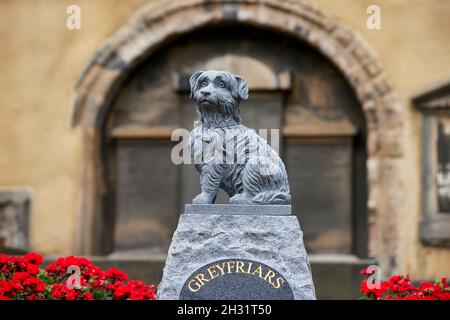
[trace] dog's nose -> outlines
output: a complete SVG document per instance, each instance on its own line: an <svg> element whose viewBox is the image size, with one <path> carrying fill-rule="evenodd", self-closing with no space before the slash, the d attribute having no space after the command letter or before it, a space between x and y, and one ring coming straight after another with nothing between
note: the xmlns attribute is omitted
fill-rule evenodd
<svg viewBox="0 0 450 320"><path fill-rule="evenodd" d="M210 91L206 90L201 90L200 93L204 96L209 96L210 95Z"/></svg>

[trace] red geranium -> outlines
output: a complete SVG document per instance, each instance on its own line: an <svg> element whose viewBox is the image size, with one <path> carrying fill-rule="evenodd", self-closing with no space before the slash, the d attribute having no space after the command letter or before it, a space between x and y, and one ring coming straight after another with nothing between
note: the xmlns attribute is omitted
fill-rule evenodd
<svg viewBox="0 0 450 320"><path fill-rule="evenodd" d="M124 271L119 270L116 268L110 268L112 269L108 269L106 273L106 277L112 280L124 281L128 281L129 280L128 277Z"/></svg>
<svg viewBox="0 0 450 320"><path fill-rule="evenodd" d="M41 265L43 262L43 257L40 255L36 253L32 252L25 255L23 259L30 264L39 265Z"/></svg>
<svg viewBox="0 0 450 320"><path fill-rule="evenodd" d="M366 277L361 284L361 288L360 290L363 295L360 299L379 300L450 300L450 287L446 278L442 278L434 283L428 282L422 282L419 287L414 286L410 281L409 276L396 275L392 276L388 281L383 281L377 286L368 283L368 276L372 274L368 272L364 269L360 272Z"/></svg>
<svg viewBox="0 0 450 320"><path fill-rule="evenodd" d="M0 253L0 300L26 299L31 300L43 300L47 299L58 300L84 300L105 299L110 300L114 299L145 300L156 300L156 287L148 286L140 281L130 280L125 272L114 268L105 271L97 266L93 265L91 261L85 258L71 256L60 258L49 264L45 270L38 268L43 262L42 256L36 253L29 253L22 257L12 257ZM76 272L70 274L70 270Z"/></svg>

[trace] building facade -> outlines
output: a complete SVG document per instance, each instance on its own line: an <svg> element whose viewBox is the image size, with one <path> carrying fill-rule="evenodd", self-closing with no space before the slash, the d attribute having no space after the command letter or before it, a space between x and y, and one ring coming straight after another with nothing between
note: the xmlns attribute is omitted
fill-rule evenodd
<svg viewBox="0 0 450 320"><path fill-rule="evenodd" d="M67 2L2 2L0 30L5 49L2 53L2 105L0 121L2 202L0 221L3 246L33 249L49 255L76 254L94 256L103 261L147 261L158 273L180 213L198 189L198 176L190 165L177 166L171 160L173 130L179 128L192 129L196 111L189 97L188 75L203 69L225 69L245 77L249 84L250 100L241 105L241 114L247 126L257 129L279 129L280 153L286 165L293 195L293 209L302 227L320 297L338 297L332 291L349 285L347 292L357 288L359 268L376 263L385 277L395 273L409 273L413 279L427 279L448 275L450 270L448 185L449 147L447 117L450 91L446 81L450 73L450 23L446 18L450 9L448 1L307 1L244 0L196 1L104 1L77 1L81 11L81 30L70 30L65 27ZM380 29L370 29L367 24L372 3L380 9ZM218 201L227 201L223 194Z"/></svg>

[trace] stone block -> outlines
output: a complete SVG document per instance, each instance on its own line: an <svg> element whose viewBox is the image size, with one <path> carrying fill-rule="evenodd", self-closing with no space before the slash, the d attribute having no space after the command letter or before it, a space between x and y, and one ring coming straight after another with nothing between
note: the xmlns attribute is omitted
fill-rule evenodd
<svg viewBox="0 0 450 320"><path fill-rule="evenodd" d="M292 215L241 214L231 205L224 205L229 207L233 214L205 214L205 208L198 206L198 213L193 213L197 206L187 206L187 212L181 216L170 247L161 283L158 288L158 298L163 300L172 299L192 299L219 300L248 299L315 299L315 291L309 263L303 241L303 236L297 217ZM274 209L274 212L282 212L287 209Z"/></svg>
<svg viewBox="0 0 450 320"><path fill-rule="evenodd" d="M29 229L30 211L31 193L27 190L0 190L0 247L4 247L12 249L27 249L29 245Z"/></svg>

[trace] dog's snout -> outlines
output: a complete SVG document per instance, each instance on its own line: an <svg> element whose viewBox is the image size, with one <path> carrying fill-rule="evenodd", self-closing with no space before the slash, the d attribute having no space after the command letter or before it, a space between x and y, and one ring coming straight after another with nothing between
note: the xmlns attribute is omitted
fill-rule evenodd
<svg viewBox="0 0 450 320"><path fill-rule="evenodd" d="M212 93L208 90L202 89L200 92L203 96L208 96Z"/></svg>

